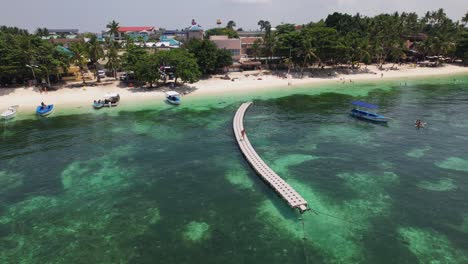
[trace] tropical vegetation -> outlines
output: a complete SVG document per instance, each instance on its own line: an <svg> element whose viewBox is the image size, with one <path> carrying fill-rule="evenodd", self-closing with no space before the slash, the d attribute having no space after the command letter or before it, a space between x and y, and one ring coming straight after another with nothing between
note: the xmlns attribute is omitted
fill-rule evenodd
<svg viewBox="0 0 468 264"><path fill-rule="evenodd" d="M396 64L401 62L424 60L429 57L436 61L445 57L462 59L468 65L468 13L458 21L452 21L442 9L419 16L415 13L402 13L382 14L372 17L339 13L333 13L322 20L301 25L281 24L275 27L267 20L259 20L258 24L262 37L257 39L251 46L249 55L255 59L261 58L266 63L302 73L310 67L336 66L346 64L352 67L358 67L363 64L390 62ZM26 30L13 27L0 26L0 84L19 84L32 80L47 82L60 79L60 75L71 65L79 67L83 76L87 70L92 70L96 73L102 62L115 78L118 70L134 71L138 80L152 85L162 81L166 81L169 73L161 68L170 69L170 75L175 81L194 82L203 75L216 73L232 64L230 52L216 47L209 37L215 35L226 35L231 38L238 38L240 30L234 21L229 21L225 27L206 30L204 40L191 40L179 49L164 51L144 48L129 37L121 44L114 39L118 33L119 23L114 20L107 24L109 36L104 41L93 34L83 34L81 40L72 42L66 48L47 40L49 32L47 28L38 28L33 35ZM101 78L96 74L97 82Z"/></svg>
<svg viewBox="0 0 468 264"><path fill-rule="evenodd" d="M260 56L268 58L276 58L276 63L303 69L313 64L318 66L329 65L347 64L354 67L360 63L379 63L390 62L397 63L409 60L422 60L428 56L440 57L463 58L468 63L466 44L466 38L468 14L459 22L451 20L442 9L432 12L428 12L420 18L416 13L404 13L383 14L372 17L361 16L360 14L353 15L338 13L333 13L324 20L303 25L283 24L279 25L273 30L270 22L262 19L258 23L260 30L264 32L260 51L258 51L260 43L255 44L255 57Z"/></svg>

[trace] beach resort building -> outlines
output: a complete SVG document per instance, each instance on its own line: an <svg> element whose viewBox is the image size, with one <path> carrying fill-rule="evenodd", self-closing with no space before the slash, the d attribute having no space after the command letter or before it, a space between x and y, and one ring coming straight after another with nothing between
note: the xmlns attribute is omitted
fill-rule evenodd
<svg viewBox="0 0 468 264"><path fill-rule="evenodd" d="M197 24L195 20L192 20L191 26L190 26L183 30L162 30L161 33L161 37L160 42L164 42L168 39L174 39L180 41L188 41L191 39L200 39L200 40L204 38L204 30L201 26Z"/></svg>
<svg viewBox="0 0 468 264"><path fill-rule="evenodd" d="M203 39L204 35L204 31L202 27L201 26L197 24L198 25L193 25L189 27L186 31L187 32L186 36L186 40L189 41L191 39Z"/></svg>
<svg viewBox="0 0 468 264"><path fill-rule="evenodd" d="M64 38L72 39L78 37L79 31L78 29L48 29L49 34L49 38L55 38L53 39Z"/></svg>
<svg viewBox="0 0 468 264"><path fill-rule="evenodd" d="M123 40L128 36L135 40L139 38L143 38L146 42L148 40L150 36L154 34L157 30L155 27L151 26L139 26L135 27L119 27L118 30L118 35L114 37L117 40Z"/></svg>
<svg viewBox="0 0 468 264"><path fill-rule="evenodd" d="M239 61L241 57L241 40L237 38L238 39L231 38L231 39L226 35L218 35L214 36L210 36L210 40L215 43L216 46L220 49L225 49L231 52L232 58L235 61Z"/></svg>
<svg viewBox="0 0 468 264"><path fill-rule="evenodd" d="M240 38L241 37L261 37L265 34L264 31L237 31L237 32Z"/></svg>
<svg viewBox="0 0 468 264"><path fill-rule="evenodd" d="M241 57L244 58L251 58L255 57L254 55L254 51L252 50L252 46L253 46L255 42L260 43L260 44L263 43L263 38L261 37L240 37L241 47Z"/></svg>
<svg viewBox="0 0 468 264"><path fill-rule="evenodd" d="M161 35L163 37L165 37L171 39L181 39L185 40L187 35L187 31L183 30L164 30Z"/></svg>
<svg viewBox="0 0 468 264"><path fill-rule="evenodd" d="M50 38L49 41L54 44L59 44L63 46L64 47L69 48L71 44L72 43L76 42L80 42L83 41L79 38Z"/></svg>
<svg viewBox="0 0 468 264"><path fill-rule="evenodd" d="M167 50L181 47L182 43L174 38L170 38L164 35L160 37L160 41L156 43L156 47L161 50Z"/></svg>

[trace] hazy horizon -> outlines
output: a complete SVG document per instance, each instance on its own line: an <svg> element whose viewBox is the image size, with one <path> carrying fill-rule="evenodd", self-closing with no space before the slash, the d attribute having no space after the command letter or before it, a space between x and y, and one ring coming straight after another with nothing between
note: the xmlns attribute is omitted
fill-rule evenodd
<svg viewBox="0 0 468 264"><path fill-rule="evenodd" d="M419 16L424 15L426 11L431 11L443 8L451 19L458 21L468 10L466 2L462 0L446 0L441 5L440 1L432 0L425 1L421 0L409 1L397 0L390 2L379 2L368 0L318 0L313 2L305 0L291 0L287 1L277 0L217 0L194 1L178 0L170 2L142 0L130 2L121 0L99 2L88 0L66 3L56 0L45 0L31 3L27 0L6 1L3 5L3 13L0 17L0 25L13 26L27 29L32 33L37 27L56 28L75 28L83 32L99 32L105 29L106 24L112 20L116 20L122 26L152 26L170 29L181 29L189 26L193 17L205 29L215 27L217 19L221 19L224 25L229 19L234 21L245 30L258 29L257 22L262 19L268 20L274 25L282 23L294 23L301 24L326 18L328 14L335 12L373 16L380 13L407 12L416 12Z"/></svg>

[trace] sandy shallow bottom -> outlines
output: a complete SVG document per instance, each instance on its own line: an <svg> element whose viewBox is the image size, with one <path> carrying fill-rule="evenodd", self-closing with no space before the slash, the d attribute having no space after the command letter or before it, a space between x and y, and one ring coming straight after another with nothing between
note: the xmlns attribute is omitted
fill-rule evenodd
<svg viewBox="0 0 468 264"><path fill-rule="evenodd" d="M277 89L268 93L241 93L224 97L187 96L186 104L176 107L163 104L147 105L123 104L117 108L80 113L80 109L64 110L49 118L20 118L2 125L0 163L0 263L124 263L192 263L466 263L468 259L468 184L467 171L466 128L461 120L468 118L468 77L426 79L408 81L406 87L396 80L359 85L343 84L315 87L298 87L296 91ZM232 137L232 118L241 101L253 99L254 103L245 116L245 126L251 142L265 162L305 197L313 210L302 215L288 207L252 170L239 152ZM380 105L380 112L394 119L386 127L352 119L347 115L350 100L357 99ZM426 129L416 130L412 123L419 118L429 123Z"/></svg>

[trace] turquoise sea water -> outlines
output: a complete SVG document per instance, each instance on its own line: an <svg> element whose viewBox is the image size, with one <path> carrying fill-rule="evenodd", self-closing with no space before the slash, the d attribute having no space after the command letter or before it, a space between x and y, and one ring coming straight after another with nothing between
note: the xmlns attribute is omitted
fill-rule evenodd
<svg viewBox="0 0 468 264"><path fill-rule="evenodd" d="M107 109L98 113L67 110L45 119L26 117L1 125L0 151L0 263L468 263L468 97L468 75L422 80L406 80L407 86L400 86L400 82L339 84L320 87L287 88L273 91L208 98L188 98L180 108L163 105ZM294 211L259 179L240 154L233 137L231 124L234 114L241 102L254 99L254 104L246 113L245 126L249 137L257 151L274 170L301 193L315 211L301 215ZM394 118L387 127L355 120L348 116L349 101L357 99L381 105L380 113ZM422 119L429 124L426 129L416 130L413 125L415 119Z"/></svg>

